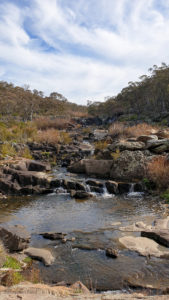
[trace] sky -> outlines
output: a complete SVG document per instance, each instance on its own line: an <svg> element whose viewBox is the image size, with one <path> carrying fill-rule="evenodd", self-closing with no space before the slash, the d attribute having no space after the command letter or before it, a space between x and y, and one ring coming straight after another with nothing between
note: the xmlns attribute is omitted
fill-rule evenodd
<svg viewBox="0 0 169 300"><path fill-rule="evenodd" d="M20 86L27 84L30 88L43 91L46 96L55 91L62 94L69 100L81 104L86 104L87 100L98 101L104 101L105 97L115 95L131 81L137 81L140 75L147 74L149 68L162 62L169 63L169 0L0 0L0 80L10 82Z"/></svg>

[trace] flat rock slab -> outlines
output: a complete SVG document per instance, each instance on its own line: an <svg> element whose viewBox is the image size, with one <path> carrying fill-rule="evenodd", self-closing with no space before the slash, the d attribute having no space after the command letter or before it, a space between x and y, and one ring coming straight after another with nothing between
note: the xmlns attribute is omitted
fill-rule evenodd
<svg viewBox="0 0 169 300"><path fill-rule="evenodd" d="M0 227L0 238L3 242L5 246L10 252L19 251L23 250L23 249L27 248L30 241L30 235L29 233L24 226L20 225L14 225L16 226Z"/></svg>
<svg viewBox="0 0 169 300"><path fill-rule="evenodd" d="M156 242L164 246L169 247L169 230L152 231L151 230L149 231L141 231L141 236L143 237L147 237L147 238L155 240Z"/></svg>
<svg viewBox="0 0 169 300"><path fill-rule="evenodd" d="M55 259L51 252L49 250L40 248L35 248L31 247L27 249L23 252L26 254L31 257L31 258L36 259L43 262L45 266L49 266L53 263Z"/></svg>
<svg viewBox="0 0 169 300"><path fill-rule="evenodd" d="M169 250L167 251L163 251L159 250L159 245L154 241L148 238L144 237L138 237L128 236L124 236L119 239L120 243L128 249L132 251L135 251L139 253L140 255L145 256L152 256L164 258L169 258Z"/></svg>

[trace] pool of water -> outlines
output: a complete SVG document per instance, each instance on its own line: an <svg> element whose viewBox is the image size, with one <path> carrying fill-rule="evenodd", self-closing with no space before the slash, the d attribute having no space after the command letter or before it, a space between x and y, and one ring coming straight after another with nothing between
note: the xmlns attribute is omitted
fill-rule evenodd
<svg viewBox="0 0 169 300"><path fill-rule="evenodd" d="M164 213L164 206L156 199L149 197L143 197L111 196L107 197L97 195L84 201L71 198L68 194L54 194L32 197L11 197L7 200L0 202L0 223L13 225L18 223L24 225L31 234L31 245L37 247L49 247L56 257L55 263L49 267L45 267L40 262L39 265L42 279L46 282L54 283L64 281L69 284L74 282L80 280L92 289L103 290L117 290L132 286L151 286L154 288L166 288L169 284L169 267L168 260L162 259L141 257L137 253L129 251L123 248L118 241L119 237L126 235L139 235L139 233L129 233L118 230L120 226L126 226L140 220L150 225L155 218L160 218ZM71 237L75 237L75 243L67 242L65 245L57 241L51 241L43 238L40 233L50 231L68 233ZM107 258L104 251L106 247L111 247L119 249L119 257L116 259Z"/></svg>

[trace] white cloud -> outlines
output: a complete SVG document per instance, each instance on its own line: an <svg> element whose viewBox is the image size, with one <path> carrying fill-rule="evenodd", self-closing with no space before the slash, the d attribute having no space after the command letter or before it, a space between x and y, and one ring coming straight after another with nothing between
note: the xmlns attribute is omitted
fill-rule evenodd
<svg viewBox="0 0 169 300"><path fill-rule="evenodd" d="M83 103L88 99L104 100L104 96L117 94L129 81L135 80L154 64L159 64L164 60L167 64L169 60L169 1L161 1L162 9L157 8L155 0L70 0L30 0L30 6L24 9L6 1L0 5L0 74L1 78L21 85L25 83L30 84L31 88L36 88L47 93L57 91L65 95L68 99ZM49 51L45 50L49 47Z"/></svg>

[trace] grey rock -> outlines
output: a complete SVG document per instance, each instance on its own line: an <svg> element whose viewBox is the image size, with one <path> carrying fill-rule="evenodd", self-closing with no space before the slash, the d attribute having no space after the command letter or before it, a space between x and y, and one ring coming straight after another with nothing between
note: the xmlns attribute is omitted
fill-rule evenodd
<svg viewBox="0 0 169 300"><path fill-rule="evenodd" d="M114 181L106 181L105 184L107 189L110 194L118 194L119 192L118 187L118 183Z"/></svg>
<svg viewBox="0 0 169 300"><path fill-rule="evenodd" d="M51 252L50 251L46 249L36 248L31 247L27 249L23 252L32 258L35 259L39 260L43 262L45 266L49 266L53 263L55 259Z"/></svg>
<svg viewBox="0 0 169 300"><path fill-rule="evenodd" d="M16 226L1 227L0 230L0 237L3 242L5 246L10 252L19 251L23 250L23 249L27 248L30 241L30 235L27 231L25 227L21 225L14 225Z"/></svg>

